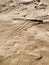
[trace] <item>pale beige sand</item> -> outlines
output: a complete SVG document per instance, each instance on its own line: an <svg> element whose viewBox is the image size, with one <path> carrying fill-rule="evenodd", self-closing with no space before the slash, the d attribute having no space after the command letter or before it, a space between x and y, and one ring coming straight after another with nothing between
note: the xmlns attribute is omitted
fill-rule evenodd
<svg viewBox="0 0 49 65"><path fill-rule="evenodd" d="M49 6L45 9L38 10L38 9L36 10L33 6L35 5L31 4L26 5L20 4L21 5L17 4L16 7L12 8L8 9L10 10L4 11L1 13L0 14L0 65L49 65L49 21L48 19L48 23L47 21L46 22L42 24L38 24L37 22L22 20L13 20L13 18L20 17L30 18L34 18L38 17L44 19L44 21L46 17L46 20L47 20L47 19L46 15L45 17L41 17L43 16L48 14L49 12ZM7 0L3 1L1 2L6 2ZM47 4L49 5L48 2ZM14 2L15 4L15 1ZM49 16L48 18L49 19Z"/></svg>

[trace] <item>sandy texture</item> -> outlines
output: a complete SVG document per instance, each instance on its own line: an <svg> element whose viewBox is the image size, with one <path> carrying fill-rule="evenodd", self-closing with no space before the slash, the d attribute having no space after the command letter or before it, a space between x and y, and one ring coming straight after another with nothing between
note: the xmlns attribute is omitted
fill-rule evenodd
<svg viewBox="0 0 49 65"><path fill-rule="evenodd" d="M45 2L47 5L46 9L36 9L35 10L34 5L33 3L25 4L19 3L21 2L17 0L13 0L15 1L11 3L10 0L3 0L5 1L0 0L1 3L0 8L0 65L49 65L49 14L48 16L49 12L49 8L48 4L49 6L48 0L45 0L44 4ZM40 19L46 20L43 24L39 24L39 22L24 20L17 20L13 18L18 18L16 17L21 18L19 17L28 18L34 18L38 17L36 18L42 18Z"/></svg>

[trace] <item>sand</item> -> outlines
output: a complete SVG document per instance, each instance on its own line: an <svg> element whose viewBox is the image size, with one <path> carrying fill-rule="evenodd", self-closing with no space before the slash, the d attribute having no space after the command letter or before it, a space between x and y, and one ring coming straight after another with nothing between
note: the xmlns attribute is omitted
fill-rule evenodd
<svg viewBox="0 0 49 65"><path fill-rule="evenodd" d="M35 10L34 5L33 3L25 4L19 3L21 2L17 0L13 0L14 2L13 1L11 5L10 0L6 1L8 0L1 1L3 0L0 0L1 3L0 8L0 65L49 65L49 14L48 16L49 10L49 6L48 6L49 4L47 0L45 0L44 4L45 2L47 5L46 9L36 9ZM27 20L20 19L20 20L16 18L21 18L19 17L24 18L36 18L34 19L39 18L45 21L44 22L44 23L39 24L39 22L38 22ZM2 7L2 4L6 5Z"/></svg>

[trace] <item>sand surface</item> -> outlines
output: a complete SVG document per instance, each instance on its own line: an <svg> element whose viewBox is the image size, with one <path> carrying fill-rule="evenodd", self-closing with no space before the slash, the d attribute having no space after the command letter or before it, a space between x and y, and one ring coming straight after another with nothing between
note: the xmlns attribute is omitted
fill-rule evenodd
<svg viewBox="0 0 49 65"><path fill-rule="evenodd" d="M12 3L10 3L10 0L0 0L1 5L0 6L0 65L49 65L49 16L45 16L48 14L49 14L49 3L48 3L49 1L47 0L45 0L44 4L45 3L47 4L47 8L45 9L36 9L34 8L34 4L32 3L25 5L27 4L23 5L25 4L20 4L20 1L18 0L14 0L14 2ZM34 18L38 17L43 19L44 20L48 20L42 24L38 24L38 22L25 20L17 20L13 18L18 18L16 17L21 18L19 17L28 18ZM2 7L2 4L6 5ZM13 6L14 4L14 8Z"/></svg>

